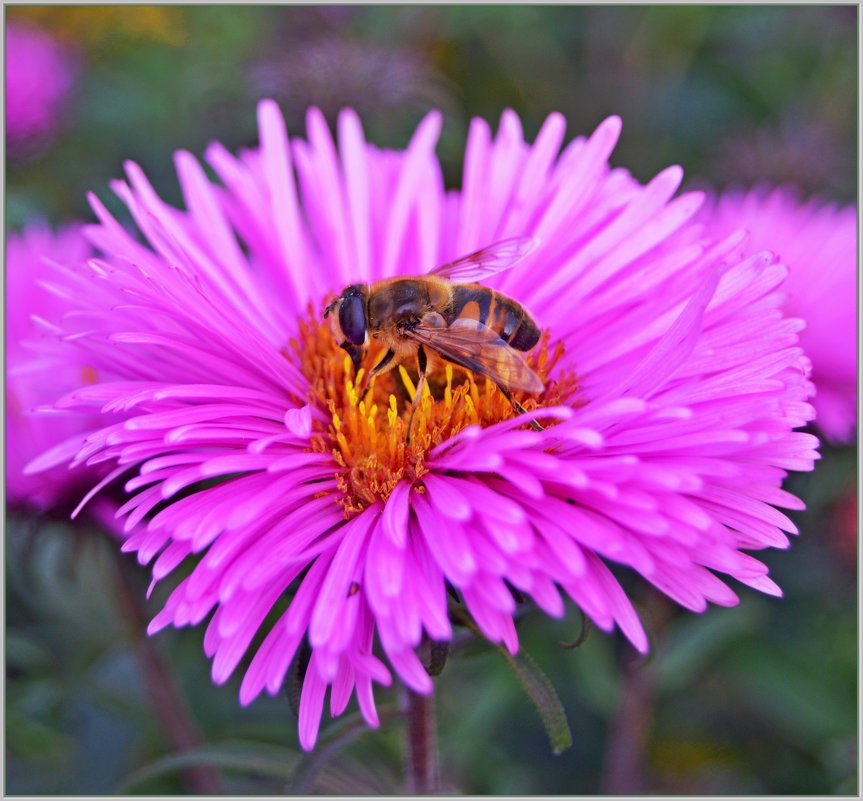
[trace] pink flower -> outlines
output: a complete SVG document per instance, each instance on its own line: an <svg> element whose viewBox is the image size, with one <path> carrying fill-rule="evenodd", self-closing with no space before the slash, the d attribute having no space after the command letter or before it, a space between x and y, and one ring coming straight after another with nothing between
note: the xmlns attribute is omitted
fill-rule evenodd
<svg viewBox="0 0 863 801"><path fill-rule="evenodd" d="M291 600L246 665L239 698L247 705L263 690L276 694L304 637L312 648L300 703L300 743L309 750L316 738L328 687L332 715L341 714L354 693L367 723L377 725L372 683L389 685L392 671L414 692L431 693L432 683L415 652L422 638L450 639L447 583L487 638L517 651L514 588L551 616L561 616L566 594L604 631L617 626L641 652L649 646L643 627L608 563L628 566L691 611L739 602L720 574L770 594L780 594L763 564L743 551L787 546L795 525L775 507L803 508L780 486L787 470L811 470L818 441L793 430L810 420L808 364L796 344L800 321L784 318L780 308L785 269L771 254L740 255L741 234L709 241L692 221L703 199L696 193L674 198L683 171L672 166L644 187L607 162L621 128L616 117L563 148L565 120L551 114L532 145L524 141L517 115L505 111L496 138L482 119L470 124L462 190L446 192L434 150L442 120L436 112L426 117L403 152L369 146L353 111L339 115L337 144L318 111L309 111L306 140L288 139L278 108L267 100L259 106L260 146L234 156L215 143L205 156L222 183L215 185L190 153L175 156L186 210L164 204L134 163L112 188L129 207L145 239L137 243L93 197L98 222L87 234L106 257L58 271L54 284L76 310L62 319L66 345L120 380L83 386L58 401L57 408L125 416L89 437L72 464L115 462L131 498L120 511L129 527L144 523L122 546L152 566L154 585L194 553L198 563L174 590L149 630L208 622L204 643L217 684L230 678L279 599ZM357 377L320 316L327 299L350 283L426 272L434 265L507 237L524 235L542 242L520 265L489 282L529 307L550 338L527 358L546 383L539 398L521 398L546 429L529 430L492 385L460 371L439 371L417 415L411 446L404 443L410 394L394 372L381 376L361 405ZM48 469L63 453L30 466Z"/></svg>
<svg viewBox="0 0 863 801"><path fill-rule="evenodd" d="M9 21L6 28L6 142L10 152L31 151L44 144L54 134L63 102L74 80L74 68L71 58L59 42L47 33L33 26Z"/></svg>
<svg viewBox="0 0 863 801"><path fill-rule="evenodd" d="M747 251L774 250L788 266L786 313L805 320L806 326L800 335L800 343L813 365L812 379L817 391L813 401L817 425L831 440L849 442L855 435L857 401L857 213L854 204L841 208L815 200L804 203L789 189L759 187L747 193L731 191L721 197L708 213L714 234L721 236L737 228L746 228L750 234Z"/></svg>
<svg viewBox="0 0 863 801"><path fill-rule="evenodd" d="M57 332L46 320L60 316L67 303L43 287L41 283L53 275L50 263L81 264L93 253L79 226L69 226L54 233L46 224L31 224L19 235L9 235L6 244L6 356L7 372L6 395L6 492L9 505L43 509L63 505L81 494L93 472L71 471L62 465L40 475L24 475L23 468L27 463L57 443L72 440L69 453L75 453L82 445L88 424L95 425L99 420L67 412L36 414L37 408L51 405L61 393L79 387L83 382L96 380L94 372L78 359L81 351L71 350L68 359L56 351Z"/></svg>

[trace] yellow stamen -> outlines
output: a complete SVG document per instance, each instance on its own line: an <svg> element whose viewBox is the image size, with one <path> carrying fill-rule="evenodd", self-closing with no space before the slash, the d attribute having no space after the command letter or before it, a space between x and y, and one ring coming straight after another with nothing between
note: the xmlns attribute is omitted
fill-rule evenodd
<svg viewBox="0 0 863 801"><path fill-rule="evenodd" d="M340 447L342 454L349 463L352 457L351 451L344 434L340 431L337 435L337 441Z"/></svg>
<svg viewBox="0 0 863 801"><path fill-rule="evenodd" d="M470 395L466 395L464 399L465 407L467 411L468 415L469 423L474 425L477 417L475 405L473 399ZM475 389L474 385L471 389Z"/></svg>
<svg viewBox="0 0 863 801"><path fill-rule="evenodd" d="M473 402L474 407L479 406L479 391L475 381L470 381L470 398Z"/></svg>
<svg viewBox="0 0 863 801"><path fill-rule="evenodd" d="M415 397L416 391L415 386L409 376L404 366L400 364L398 367L401 379L411 398Z"/></svg>
<svg viewBox="0 0 863 801"><path fill-rule="evenodd" d="M390 428L395 428L397 423L398 415L396 399L394 395L389 395L389 407L387 416Z"/></svg>
<svg viewBox="0 0 863 801"><path fill-rule="evenodd" d="M417 408L410 446L406 445L407 423L417 386L405 366L372 378L364 400L359 403L365 372L361 368L354 377L352 360L336 344L328 326L314 316L300 324L300 336L282 351L298 365L310 383L309 397L293 399L298 403L312 403L328 415L330 424L315 423L311 444L313 451L331 453L337 466L335 479L339 490L333 497L349 517L377 502L386 500L400 480L412 481L417 492L423 492L421 478L428 470L425 464L429 450L473 423L486 427L517 414L491 380L475 378L470 372L449 363L429 373ZM549 382L548 376L565 352L560 342L550 351L547 334L536 348L524 358L545 383L545 391L536 397L513 393L528 410L565 403L573 404L577 389L576 376L564 374ZM374 339L363 359L368 364L377 363L384 349Z"/></svg>

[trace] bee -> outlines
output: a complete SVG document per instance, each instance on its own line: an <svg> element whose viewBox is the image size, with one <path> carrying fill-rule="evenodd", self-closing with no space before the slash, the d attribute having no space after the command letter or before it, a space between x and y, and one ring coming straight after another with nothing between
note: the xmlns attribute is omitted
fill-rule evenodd
<svg viewBox="0 0 863 801"><path fill-rule="evenodd" d="M414 413L420 400L430 364L437 357L491 379L519 414L527 411L512 397L512 389L538 395L544 388L541 380L519 354L533 349L540 337L540 329L529 313L515 300L477 282L510 268L530 253L537 243L533 238L519 237L501 241L419 276L382 279L369 285L358 283L347 286L324 310L335 339L351 357L355 370L359 369L370 336L382 342L388 349L368 374L368 380L416 356L419 374L408 425L407 441L409 445ZM529 421L533 429L544 430L536 421Z"/></svg>

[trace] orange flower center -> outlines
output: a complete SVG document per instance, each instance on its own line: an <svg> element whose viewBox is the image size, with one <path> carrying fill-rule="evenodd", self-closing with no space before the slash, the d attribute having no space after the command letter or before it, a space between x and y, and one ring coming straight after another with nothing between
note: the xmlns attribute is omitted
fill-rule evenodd
<svg viewBox="0 0 863 801"><path fill-rule="evenodd" d="M493 382L449 362L430 372L414 417L410 444L406 441L412 401L416 391L417 365L403 365L373 378L367 392L367 370L379 360L385 348L373 338L356 376L350 359L335 341L328 325L311 312L308 318L301 322L299 338L291 341L285 354L297 363L310 385L309 397L300 400L318 407L328 415L328 424L315 423L311 444L314 452L331 452L339 467L337 481L342 495L338 500L348 518L379 501L385 501L401 480L418 481L427 471L428 452L469 425L487 427L518 414ZM542 380L546 388L537 397L513 391L514 398L528 411L570 403L578 390L576 375L562 371L551 381L549 375L566 351L561 341L550 347L548 334L544 333L539 343L524 359Z"/></svg>

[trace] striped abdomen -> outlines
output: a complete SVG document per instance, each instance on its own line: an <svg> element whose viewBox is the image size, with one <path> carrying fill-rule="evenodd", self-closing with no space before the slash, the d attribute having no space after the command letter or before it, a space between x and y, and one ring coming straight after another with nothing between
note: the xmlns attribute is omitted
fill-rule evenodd
<svg viewBox="0 0 863 801"><path fill-rule="evenodd" d="M445 317L448 325L458 318L474 319L491 328L516 350L527 351L534 347L540 338L540 330L527 311L518 303L512 299L487 287L477 284L457 284L452 286L451 305Z"/></svg>

